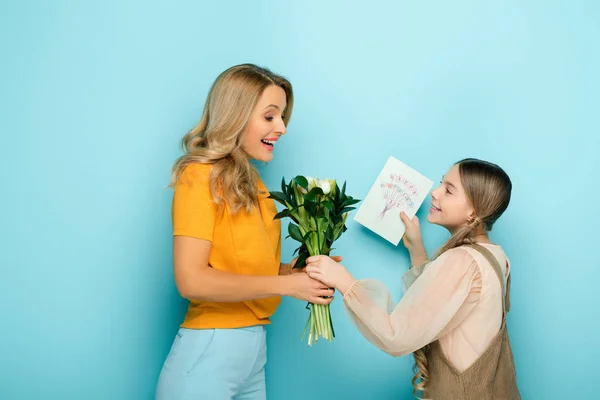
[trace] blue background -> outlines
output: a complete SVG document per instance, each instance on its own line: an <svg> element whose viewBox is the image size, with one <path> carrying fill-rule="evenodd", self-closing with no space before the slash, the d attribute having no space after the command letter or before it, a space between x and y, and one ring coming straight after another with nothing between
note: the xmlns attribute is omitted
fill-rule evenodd
<svg viewBox="0 0 600 400"><path fill-rule="evenodd" d="M295 87L296 105L288 134L277 146L275 160L260 171L268 187L277 187L281 177L302 174L348 180L349 193L363 198L390 154L437 181L453 162L471 155L501 164L511 176L514 186L512 205L493 231L493 240L503 244L513 263L512 311L508 323L524 399L592 398L598 391L597 361L600 356L597 286L600 279L597 235L599 219L597 209L600 142L598 136L600 52L600 3L593 1L354 1L57 1L25 0L0 3L0 152L2 192L0 198L0 399L148 399L186 306L174 287L171 268L170 189L166 188L181 136L198 121L208 89L219 72L235 64L254 61L288 77ZM348 322L339 299L332 306L337 337L333 344L321 342L309 349L300 339L307 314L303 303L285 298L269 330L268 394L270 399L409 399L412 357L392 358L367 343ZM399 298L401 274L408 268L408 255L352 221L337 247L354 276L381 278ZM425 224L422 229L430 252L447 238L443 229ZM295 244L285 241L284 260L289 260Z"/></svg>

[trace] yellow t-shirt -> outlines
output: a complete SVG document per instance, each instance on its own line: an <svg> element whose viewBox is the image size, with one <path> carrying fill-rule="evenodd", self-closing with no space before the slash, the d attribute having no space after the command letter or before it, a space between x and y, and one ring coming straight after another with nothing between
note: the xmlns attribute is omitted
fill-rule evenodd
<svg viewBox="0 0 600 400"><path fill-rule="evenodd" d="M268 192L261 180L258 185L259 191L258 204L260 209L255 207L248 213L244 208L233 214L228 205L216 206L211 195L209 175L212 167L208 164L191 164L183 170L176 184L172 206L173 235L192 237L211 241L212 245L209 257L209 264L212 268L237 274L271 276L275 276L279 273L281 249L281 226L279 220L273 220L277 210L273 200L267 198ZM269 317L274 313L282 298L278 296L269 298L239 302L225 302L191 301L182 327L194 329L219 328L235 328L270 323Z"/></svg>

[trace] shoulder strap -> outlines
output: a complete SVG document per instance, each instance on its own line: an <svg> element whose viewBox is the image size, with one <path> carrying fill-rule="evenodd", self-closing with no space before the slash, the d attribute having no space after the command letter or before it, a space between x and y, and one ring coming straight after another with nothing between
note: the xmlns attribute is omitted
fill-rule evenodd
<svg viewBox="0 0 600 400"><path fill-rule="evenodd" d="M505 286L504 276L499 263L495 256L486 248L478 244L468 244L467 246L472 248L482 254L492 267L501 283L502 291L505 294L503 300L503 325L505 322L506 314L510 309L510 273Z"/></svg>

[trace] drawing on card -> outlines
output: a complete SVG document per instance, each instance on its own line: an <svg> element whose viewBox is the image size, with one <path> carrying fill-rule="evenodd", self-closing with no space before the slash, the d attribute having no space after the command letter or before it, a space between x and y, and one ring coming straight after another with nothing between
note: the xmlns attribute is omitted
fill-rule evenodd
<svg viewBox="0 0 600 400"><path fill-rule="evenodd" d="M390 157L353 218L358 222L397 246L406 229L399 216L400 211L404 211L412 219L422 204L433 185L432 181L395 158Z"/></svg>
<svg viewBox="0 0 600 400"><path fill-rule="evenodd" d="M382 219L389 210L400 207L414 208L415 204L413 198L418 196L417 186L404 176L397 173L391 173L386 181L381 182L380 186L382 189L384 206L383 210L378 217Z"/></svg>

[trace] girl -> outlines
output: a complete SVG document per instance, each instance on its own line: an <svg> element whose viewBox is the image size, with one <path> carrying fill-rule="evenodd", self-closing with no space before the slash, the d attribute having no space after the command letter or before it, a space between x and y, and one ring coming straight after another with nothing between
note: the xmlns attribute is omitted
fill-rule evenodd
<svg viewBox="0 0 600 400"><path fill-rule="evenodd" d="M309 276L337 289L343 294L346 309L362 334L376 346L397 357L414 352L416 374L413 380L414 394L421 390L424 397L432 400L449 399L520 399L512 354L505 325L505 319L508 307L510 263L502 248L489 240L488 233L509 204L512 185L506 173L495 164L475 159L466 159L457 163L448 171L440 185L431 193L432 201L428 221L448 229L452 236L430 262L422 242L418 218L411 220L402 212L401 218L407 228L403 241L409 252L413 267L404 276L405 294L396 306L386 286L375 280L355 280L342 265L324 256L310 257L306 270Z"/></svg>
<svg viewBox="0 0 600 400"><path fill-rule="evenodd" d="M284 295L319 304L330 304L333 291L304 273L292 274L291 264L280 264L281 241L280 222L273 219L278 210L250 161L255 160L265 162L272 160L274 147L284 134L292 112L293 94L290 82L266 69L245 63L226 70L215 81L209 93L200 122L182 139L185 154L174 164L171 185L175 188L172 208L174 268L175 283L181 295L190 300L189 308L160 374L156 396L157 400L212 399L265 399L266 325L280 302L280 296Z"/></svg>

